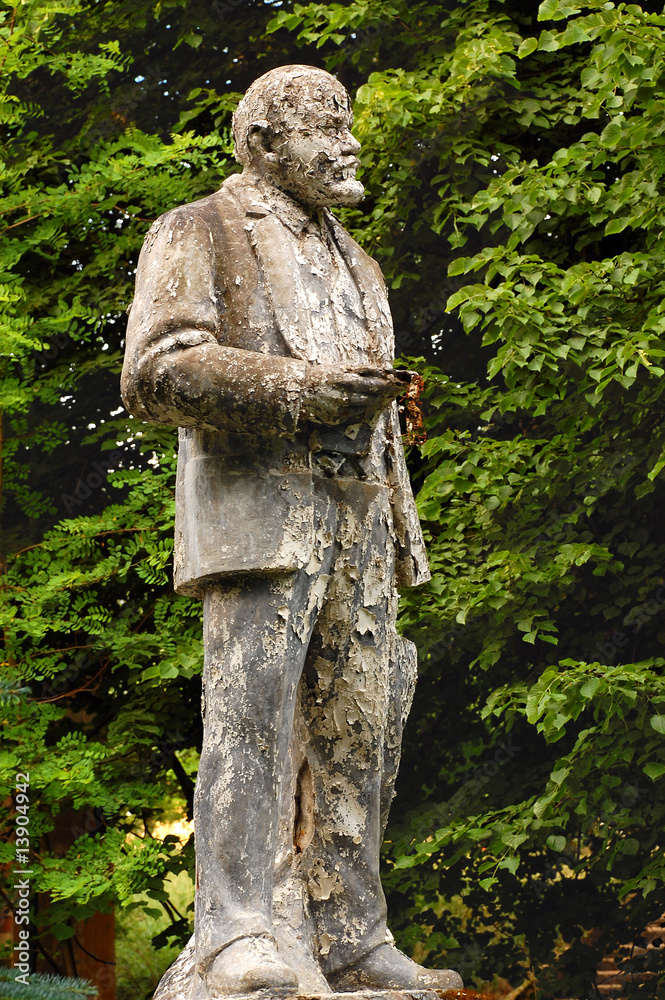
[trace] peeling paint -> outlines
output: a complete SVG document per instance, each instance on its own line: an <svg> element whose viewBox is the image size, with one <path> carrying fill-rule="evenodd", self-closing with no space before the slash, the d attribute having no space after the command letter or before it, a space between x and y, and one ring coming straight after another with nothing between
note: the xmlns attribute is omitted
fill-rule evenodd
<svg viewBox="0 0 665 1000"><path fill-rule="evenodd" d="M358 615L357 630L361 635L373 631L376 625L376 615L364 608L360 608Z"/></svg>
<svg viewBox="0 0 665 1000"><path fill-rule="evenodd" d="M333 894L338 893L342 891L342 883L339 874L335 872L330 873L326 872L322 859L316 859L314 865L307 873L307 883L310 896L313 900L324 901L329 900Z"/></svg>

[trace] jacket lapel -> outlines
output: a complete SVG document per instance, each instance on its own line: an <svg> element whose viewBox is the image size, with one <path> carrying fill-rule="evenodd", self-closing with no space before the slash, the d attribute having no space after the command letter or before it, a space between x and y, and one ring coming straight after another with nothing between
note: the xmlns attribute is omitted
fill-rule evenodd
<svg viewBox="0 0 665 1000"><path fill-rule="evenodd" d="M394 338L391 314L383 280L378 267L349 235L328 209L325 213L337 244L361 293L366 319L371 356L377 364L391 365L394 357Z"/></svg>
<svg viewBox="0 0 665 1000"><path fill-rule="evenodd" d="M304 360L312 361L316 359L315 341L302 269L294 251L291 235L254 188L249 185L238 182L233 187L233 193L244 209L246 216L245 227L264 279L264 288L271 305L279 332L292 356Z"/></svg>
<svg viewBox="0 0 665 1000"><path fill-rule="evenodd" d="M276 215L253 186L243 182L239 174L236 182L232 177L225 183L246 213L245 227L265 281L265 290L273 310L276 324L287 348L294 357L310 361L317 361L317 342L312 322L309 293L306 284L310 272L304 272L296 254L292 232ZM382 276L378 267L351 238L330 211L326 209L325 217L339 249L360 292L365 314L371 358L375 364L390 366L394 356L394 340L391 314Z"/></svg>

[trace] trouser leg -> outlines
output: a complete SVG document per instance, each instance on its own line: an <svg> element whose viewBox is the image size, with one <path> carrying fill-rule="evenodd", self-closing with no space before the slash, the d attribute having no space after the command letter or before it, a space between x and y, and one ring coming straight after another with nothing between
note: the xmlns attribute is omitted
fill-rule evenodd
<svg viewBox="0 0 665 1000"><path fill-rule="evenodd" d="M195 795L195 829L197 866L196 925L197 968L204 975L217 953L238 937L271 932L272 879L281 778L292 727L294 700L319 599L317 587L323 566L313 572L300 571L275 577L250 577L209 587L204 597L204 737Z"/></svg>
<svg viewBox="0 0 665 1000"><path fill-rule="evenodd" d="M381 806L392 793L383 780L387 746L397 742L387 729L396 695L395 680L390 674L391 654L394 646L397 599L394 583L394 548L387 490L360 483L338 485L338 536L327 596L314 629L301 686L301 700L308 738L307 755L314 779L316 806L315 833L303 859L321 964L327 974L348 966L387 939L386 906L379 873L379 856L382 833Z"/></svg>

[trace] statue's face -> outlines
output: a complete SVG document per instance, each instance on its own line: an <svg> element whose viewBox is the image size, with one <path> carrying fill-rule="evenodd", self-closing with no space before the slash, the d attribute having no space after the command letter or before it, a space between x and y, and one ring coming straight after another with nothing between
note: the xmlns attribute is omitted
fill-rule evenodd
<svg viewBox="0 0 665 1000"><path fill-rule="evenodd" d="M351 133L352 118L347 94L343 106L335 94L335 99L294 117L272 142L272 151L279 157L273 171L273 181L300 203L311 209L334 205L355 205L361 201L365 189L355 176L360 163L357 157L361 145Z"/></svg>

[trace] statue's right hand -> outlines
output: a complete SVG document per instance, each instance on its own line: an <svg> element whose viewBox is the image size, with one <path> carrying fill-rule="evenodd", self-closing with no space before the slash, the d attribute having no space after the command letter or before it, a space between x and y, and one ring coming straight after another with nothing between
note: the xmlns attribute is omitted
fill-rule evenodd
<svg viewBox="0 0 665 1000"><path fill-rule="evenodd" d="M404 379L390 371L365 367L357 370L317 365L312 367L310 382L304 393L301 410L301 419L327 425L334 425L346 422L351 419L371 419L383 410L405 390Z"/></svg>

